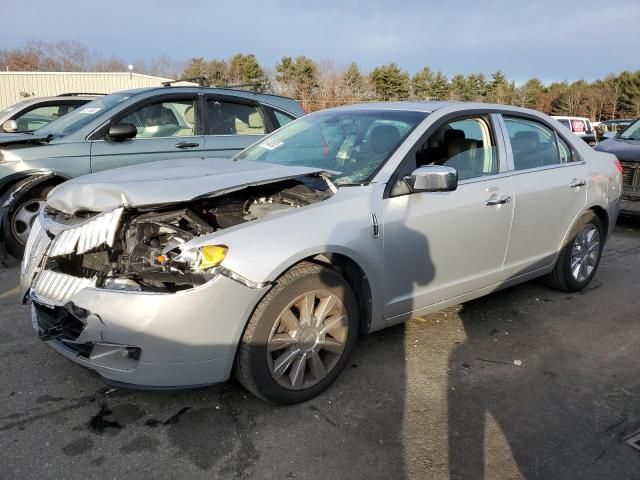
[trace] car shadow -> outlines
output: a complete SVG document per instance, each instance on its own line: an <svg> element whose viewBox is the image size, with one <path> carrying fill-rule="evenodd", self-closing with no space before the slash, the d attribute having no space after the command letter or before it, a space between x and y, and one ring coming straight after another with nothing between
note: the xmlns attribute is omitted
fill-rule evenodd
<svg viewBox="0 0 640 480"><path fill-rule="evenodd" d="M585 295L554 292L533 281L362 337L344 371L324 393L305 403L280 408L257 399L232 380L222 387L170 392L140 391L112 387L37 342L28 321L16 322L12 312L0 317L0 327L11 334L5 344L0 389L6 413L0 417L0 431L6 440L0 458L7 461L7 471L40 478L49 464L79 477L130 472L146 473L162 471L167 478L196 477L282 479L357 478L368 479L481 479L485 478L570 479L634 478L640 465L629 460L636 453L621 440L640 427L640 412L635 401L640 392L634 356L627 352L637 350L637 304L633 303L634 293L623 288L630 275L622 277L622 262L612 268L606 259ZM435 272L430 258L428 238L412 231L402 232L424 256L410 259L399 289L412 291L431 282ZM614 292L617 307L609 308ZM361 235L372 235L367 227Z"/></svg>
<svg viewBox="0 0 640 480"><path fill-rule="evenodd" d="M607 270L608 259L604 256L599 272L585 291L573 295L551 290L538 281L529 282L461 305L458 314L463 330L463 340L452 349L448 361L448 458L450 479L514 478L539 479L568 479L635 478L640 462L628 463L633 453L622 440L640 427L640 414L633 399L640 390L629 351L640 348L640 344L627 334L634 329L634 311L632 295L619 296L615 309L608 306L611 292L601 288L603 282L616 283L615 273Z"/></svg>

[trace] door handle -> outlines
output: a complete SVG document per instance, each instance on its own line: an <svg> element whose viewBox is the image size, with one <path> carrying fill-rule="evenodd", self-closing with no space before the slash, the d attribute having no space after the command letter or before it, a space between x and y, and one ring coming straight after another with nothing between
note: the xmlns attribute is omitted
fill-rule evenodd
<svg viewBox="0 0 640 480"><path fill-rule="evenodd" d="M199 143L185 142L180 142L175 145L176 148L182 149L186 149L195 148L199 146Z"/></svg>
<svg viewBox="0 0 640 480"><path fill-rule="evenodd" d="M576 180L574 179L569 185L570 188L575 188L580 187L586 185L586 182L583 180Z"/></svg>
<svg viewBox="0 0 640 480"><path fill-rule="evenodd" d="M499 196L501 197L491 198L485 201L485 205L487 206L491 206L505 204L506 204L512 201L510 196Z"/></svg>

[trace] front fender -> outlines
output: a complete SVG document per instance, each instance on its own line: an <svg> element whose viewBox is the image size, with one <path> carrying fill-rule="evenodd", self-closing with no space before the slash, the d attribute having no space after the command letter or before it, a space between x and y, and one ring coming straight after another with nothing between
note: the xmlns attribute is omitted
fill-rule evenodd
<svg viewBox="0 0 640 480"><path fill-rule="evenodd" d="M0 242L5 242L10 230L9 225L9 219L12 209L15 205L19 204L22 199L32 188L54 179L59 179L62 183L65 179L60 177L53 172L39 171L32 171L27 176L13 183L4 193L0 198Z"/></svg>
<svg viewBox="0 0 640 480"><path fill-rule="evenodd" d="M324 253L340 254L348 257L360 267L368 279L374 303L372 307L375 319L380 309L379 304L383 298L383 237L374 237L371 216L372 212L382 219L382 185L340 188L335 196L322 202L250 222L195 239L189 243L188 248L197 248L203 245L226 245L229 249L222 266L257 284L273 282L289 268L302 260Z"/></svg>

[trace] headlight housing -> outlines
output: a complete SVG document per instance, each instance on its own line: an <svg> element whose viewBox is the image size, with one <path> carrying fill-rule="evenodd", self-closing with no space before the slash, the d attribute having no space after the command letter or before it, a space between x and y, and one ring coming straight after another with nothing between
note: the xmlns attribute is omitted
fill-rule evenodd
<svg viewBox="0 0 640 480"><path fill-rule="evenodd" d="M228 251L228 247L224 245L206 245L201 247L197 250L196 259L193 267L197 270L206 270L220 265L226 256Z"/></svg>

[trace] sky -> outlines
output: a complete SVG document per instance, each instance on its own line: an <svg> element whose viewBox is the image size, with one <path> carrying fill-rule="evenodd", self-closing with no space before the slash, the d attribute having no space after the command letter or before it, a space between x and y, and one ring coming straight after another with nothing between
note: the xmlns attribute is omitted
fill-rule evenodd
<svg viewBox="0 0 640 480"><path fill-rule="evenodd" d="M300 1L244 0L240 1L172 0L112 0L100 3L84 0L31 0L27 2L0 0L0 48L22 47L27 40L77 40L95 52L133 63L138 59L150 60L164 54L179 61L194 57L227 58L236 53L254 53L263 66L273 68L281 57L304 55L317 61L332 60L340 67L355 61L365 72L391 61L413 74L425 66L448 74L481 72L487 75L498 69L517 82L536 76L546 82L600 78L609 73L640 69L640 55L636 52L640 41L640 0L437 0Z"/></svg>

